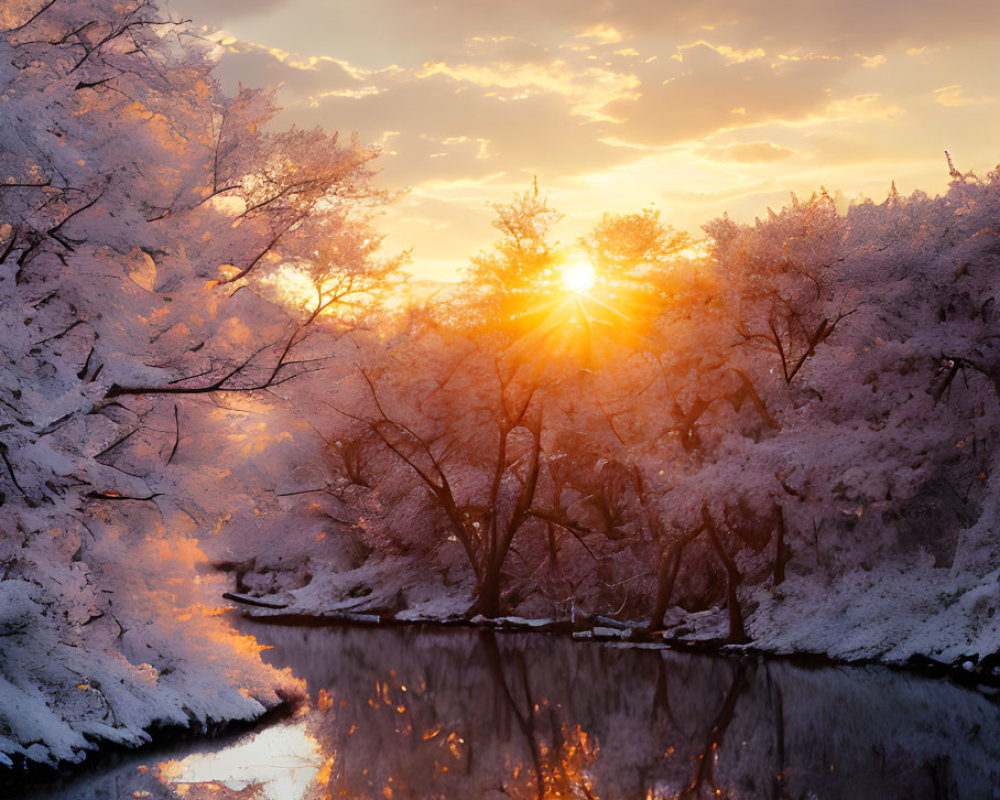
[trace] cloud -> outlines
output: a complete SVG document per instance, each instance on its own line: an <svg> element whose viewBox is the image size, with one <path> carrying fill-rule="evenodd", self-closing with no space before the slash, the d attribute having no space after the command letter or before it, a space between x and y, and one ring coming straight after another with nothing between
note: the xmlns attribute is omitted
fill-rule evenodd
<svg viewBox="0 0 1000 800"><path fill-rule="evenodd" d="M487 37L477 36L466 41L465 50L468 57L480 63L504 63L526 65L541 65L551 60L551 52L550 48L522 37L508 35Z"/></svg>
<svg viewBox="0 0 1000 800"><path fill-rule="evenodd" d="M614 28L610 26L601 24L602 25L594 25L577 34L575 38L589 39L593 39L602 44L616 44L621 42L624 38L622 34Z"/></svg>
<svg viewBox="0 0 1000 800"><path fill-rule="evenodd" d="M683 63L686 52L698 48L706 48L719 54L725 59L727 64L741 63L766 57L767 53L764 49L758 47L751 50L742 50L724 45L715 45L703 39L679 46L676 53L672 56L673 60Z"/></svg>
<svg viewBox="0 0 1000 800"><path fill-rule="evenodd" d="M851 121L856 123L865 121L880 120L890 120L906 114L903 108L887 100L879 93L867 93L844 98L832 99L820 114L811 116L804 121L812 124L834 121Z"/></svg>
<svg viewBox="0 0 1000 800"><path fill-rule="evenodd" d="M655 64L643 74L638 99L613 101L605 111L625 121L615 129L612 135L625 141L652 146L661 146L709 136L716 132L734 127L746 127L775 119L794 120L822 112L831 101L829 88L849 67L841 62L818 59L774 63L764 58L733 60L732 55L700 42L684 51L683 62L674 64L678 72L666 75Z"/></svg>
<svg viewBox="0 0 1000 800"><path fill-rule="evenodd" d="M220 60L215 73L222 82L224 90L230 93L234 92L240 84L251 87L287 85L290 89L284 102L293 97L302 98L333 91L359 89L369 84L347 65L333 60L324 60L305 67L298 59L285 51L277 51L258 45L236 42L225 46L226 53Z"/></svg>
<svg viewBox="0 0 1000 800"><path fill-rule="evenodd" d="M544 63L526 63L494 62L487 64L450 64L439 62L426 64L417 77L424 78L441 75L461 84L466 84L482 89L496 90L505 100L518 100L540 93L560 96L569 103L569 113L593 119L605 119L601 111L609 102L629 96L641 83L636 76L599 67L574 68L561 59Z"/></svg>
<svg viewBox="0 0 1000 800"><path fill-rule="evenodd" d="M959 107L975 105L982 105L996 102L997 98L983 95L975 96L966 96L962 86L956 84L938 88L933 91L935 102L943 106L950 107Z"/></svg>
<svg viewBox="0 0 1000 800"><path fill-rule="evenodd" d="M872 56L865 56L859 53L855 56L862 60L862 66L866 68L872 68L880 66L888 61L885 55L879 54Z"/></svg>
<svg viewBox="0 0 1000 800"><path fill-rule="evenodd" d="M299 99L287 107L277 122L357 131L363 141L378 142L386 131L397 131L390 144L396 155L380 158L385 183L398 187L434 180L467 177L475 179L494 173L554 175L618 163L623 154L598 140L592 123L568 111L572 100L556 93L503 93L459 83L445 74L429 74L419 79L410 72L383 76L379 93L360 97L299 95Z"/></svg>
<svg viewBox="0 0 1000 800"><path fill-rule="evenodd" d="M990 38L1000 25L1000 5L972 0L956 0L943 7L938 0L885 0L876 4L863 0L843 0L837 3L790 3L785 0L676 0L668 4L654 1L615 0L605 3L600 0L581 0L581 15L598 17L592 24L604 24L637 41L676 36L695 30L709 29L728 38L725 44L742 50L765 46L772 50L847 56L859 51L879 53L896 46L920 47Z"/></svg>
<svg viewBox="0 0 1000 800"><path fill-rule="evenodd" d="M411 70L391 65L382 69L365 68L338 58L292 53L280 48L238 41L219 35L229 51L220 64L220 74L230 91L240 79L247 85L282 85L279 101L285 108L275 124L321 125L330 130L357 131L364 142L380 142L388 130L398 132L382 162L386 182L395 181L397 186L503 172L547 175L608 165L622 160L622 152L602 142L602 109L610 100L628 97L640 81L625 69L592 62L584 54L568 58L515 37L482 37L466 42L466 60L429 62ZM500 53L511 60L494 60Z"/></svg>
<svg viewBox="0 0 1000 800"><path fill-rule="evenodd" d="M785 0L572 0L506 0L502 4L485 0L440 0L434 3L415 3L410 0L323 0L213 0L212 4L190 0L170 0L174 6L206 24L242 26L241 39L282 38L276 45L305 52L326 52L336 46L339 55L355 63L367 64L369 59L387 59L411 67L428 60L454 60L469 39L513 36L553 46L573 42L601 48L627 41L634 50L656 54L666 42L676 44L711 31L719 44L748 52L762 47L771 52L851 56L857 53L886 53L894 47L922 48L990 38L1000 26L1000 4L978 0L954 0L943 7L938 0L842 0L837 3L790 3Z"/></svg>
<svg viewBox="0 0 1000 800"><path fill-rule="evenodd" d="M792 155L794 151L767 141L736 143L709 148L705 154L710 158L725 161L730 161L742 163L768 163L782 160Z"/></svg>

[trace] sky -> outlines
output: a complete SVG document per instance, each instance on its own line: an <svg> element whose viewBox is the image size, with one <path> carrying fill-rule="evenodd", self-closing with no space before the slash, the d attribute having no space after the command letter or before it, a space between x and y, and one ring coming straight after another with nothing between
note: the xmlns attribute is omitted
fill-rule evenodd
<svg viewBox="0 0 1000 800"><path fill-rule="evenodd" d="M996 0L824 0L504 0L165 0L165 9L205 27L223 46L218 73L229 92L239 86L279 86L280 126L323 127L380 147L378 186L400 193L378 222L390 251L412 248L411 272L418 278L456 280L472 255L496 240L491 203L506 203L537 180L541 191L564 216L554 235L567 249L605 214L659 209L662 221L700 237L702 224L725 213L744 223L823 187L847 201L863 196L881 203L894 180L900 192L944 192L949 176L944 151L948 149L958 169L984 174L1000 163L1000 2Z"/></svg>

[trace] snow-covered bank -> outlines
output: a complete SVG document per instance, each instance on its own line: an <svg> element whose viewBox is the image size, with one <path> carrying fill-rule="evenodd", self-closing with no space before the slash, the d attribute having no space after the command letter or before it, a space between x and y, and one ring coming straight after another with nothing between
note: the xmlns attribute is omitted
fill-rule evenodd
<svg viewBox="0 0 1000 800"><path fill-rule="evenodd" d="M466 583L450 587L432 583L418 565L389 560L338 574L330 565L305 562L298 570L317 574L307 587L258 596L234 597L236 611L251 619L276 622L376 625L410 624L471 625L496 629L572 633L575 638L618 641L626 645L662 644L697 649L731 649L783 656L818 656L839 663L877 663L953 675L961 681L993 685L1000 683L1000 632L987 608L996 594L1000 570L975 578L976 572L958 567L948 570L934 569L927 558L903 571L897 564L883 571L859 569L835 582L819 585L811 577L790 577L778 591L764 586L742 600L747 610L748 641L735 646L728 643L728 616L724 607L691 612L675 606L668 610L661 629L650 631L648 617L629 619L587 614L561 615L561 610L550 606L544 616L505 616L492 619L469 615L471 585ZM278 608L254 607L251 600L261 600ZM535 602L532 614L541 609Z"/></svg>
<svg viewBox="0 0 1000 800"><path fill-rule="evenodd" d="M113 637L62 629L50 619L41 618L30 597L33 586L8 580L5 584L5 611L18 612L19 622L33 626L29 640L5 642L0 689L0 716L4 721L4 734L0 739L0 774L0 787L15 782L21 770L79 763L91 753L108 744L135 748L150 743L158 730L205 732L229 721L252 721L282 704L298 702L303 698L303 685L286 672L282 674L263 666L240 667L248 661L246 654L220 645L208 654L204 645L191 652L192 640L176 630L169 655L158 657L159 670L147 662L136 664L115 647ZM198 636L221 644L229 636L236 645L243 640L222 624L213 623L198 626Z"/></svg>
<svg viewBox="0 0 1000 800"><path fill-rule="evenodd" d="M996 614L1000 583L1000 566L997 562L996 517L989 510L974 528L964 531L955 564L950 568L934 568L933 558L927 554L867 568L856 567L832 580L801 579L788 581L778 590L758 590L751 599L759 605L747 621L755 646L774 653L817 652L842 660L874 660L898 665L916 659L973 670L994 679L1000 674L1000 615Z"/></svg>

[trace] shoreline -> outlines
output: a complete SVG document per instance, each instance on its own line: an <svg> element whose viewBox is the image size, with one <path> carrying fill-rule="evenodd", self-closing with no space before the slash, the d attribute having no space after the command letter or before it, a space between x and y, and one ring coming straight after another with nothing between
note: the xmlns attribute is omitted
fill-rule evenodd
<svg viewBox="0 0 1000 800"><path fill-rule="evenodd" d="M727 642L724 637L670 636L668 631L648 631L642 621L624 621L598 615L577 620L532 619L513 616L493 618L457 615L445 617L349 612L314 614L295 610L289 605L268 614L267 607L254 603L245 605L262 609L257 614L235 606L230 612L245 619L266 624L308 627L330 627L334 626L383 627L425 626L431 628L474 628L516 633L543 633L553 635L571 636L574 640L648 649L672 649L677 651L740 657L759 657L787 661L816 668L845 666L850 667L874 666L935 679L946 679L962 687L990 695L997 689L1000 694L1000 652L975 662L965 658L955 662L941 662L925 654L912 657L904 662L885 661L876 658L842 659L817 651L777 652L757 645L752 641L736 644ZM240 602L231 594L228 599Z"/></svg>

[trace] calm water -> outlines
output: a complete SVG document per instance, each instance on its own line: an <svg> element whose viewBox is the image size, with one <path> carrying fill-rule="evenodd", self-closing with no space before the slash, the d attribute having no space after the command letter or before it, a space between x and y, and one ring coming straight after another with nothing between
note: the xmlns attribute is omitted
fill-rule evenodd
<svg viewBox="0 0 1000 800"><path fill-rule="evenodd" d="M233 743L216 743L193 754L149 755L80 779L66 787L24 795L32 800L95 800L99 798L312 800L316 798L602 798L792 798L796 800L1000 797L1000 711L992 699L945 682L874 668L802 668L786 662L730 659L657 650L626 649L537 634L497 634L459 629L448 630L280 627L240 621L239 626L273 648L263 656L308 681L313 710Z"/></svg>

